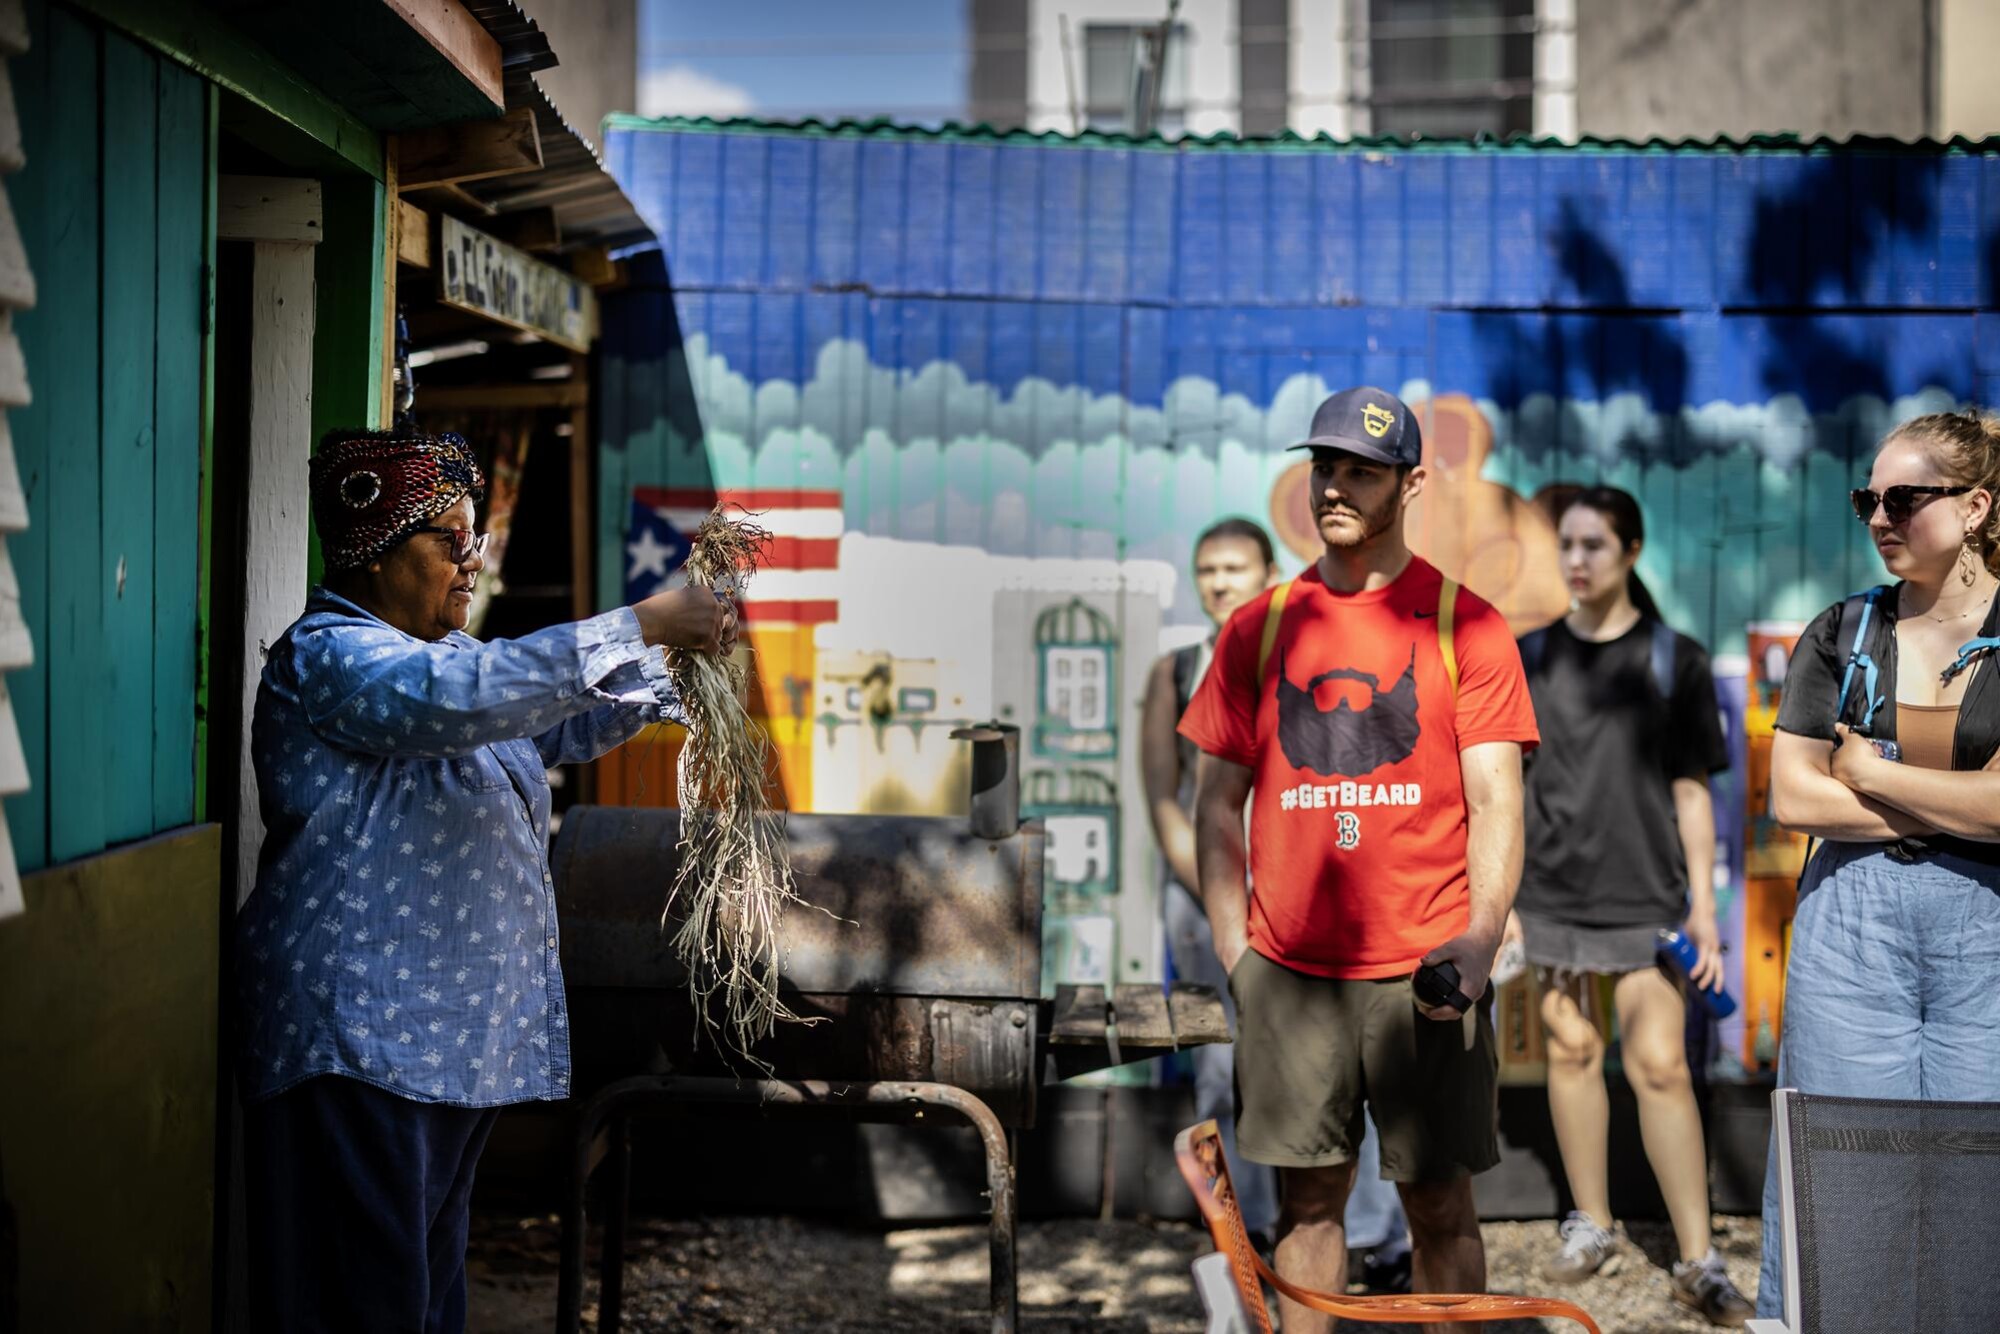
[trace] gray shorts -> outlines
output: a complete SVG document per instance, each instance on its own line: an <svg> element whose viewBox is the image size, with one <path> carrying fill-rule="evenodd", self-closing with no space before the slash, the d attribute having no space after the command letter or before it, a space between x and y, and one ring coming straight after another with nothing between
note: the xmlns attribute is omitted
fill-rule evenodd
<svg viewBox="0 0 2000 1334"><path fill-rule="evenodd" d="M1560 975L1591 974L1621 975L1654 967L1658 960L1658 931L1674 924L1606 927L1590 927L1557 921L1517 909L1523 930L1526 960L1532 965Z"/></svg>
<svg viewBox="0 0 2000 1334"><path fill-rule="evenodd" d="M1227 979L1238 1008L1236 1049L1237 1143L1244 1159L1286 1168L1324 1167L1355 1160L1365 1134L1364 1105L1377 1127L1382 1178L1398 1182L1442 1181L1480 1173L1498 1163L1496 1057L1489 994L1459 1020L1433 1021L1416 1012L1408 977L1367 980L1329 979L1295 971L1247 949Z"/></svg>

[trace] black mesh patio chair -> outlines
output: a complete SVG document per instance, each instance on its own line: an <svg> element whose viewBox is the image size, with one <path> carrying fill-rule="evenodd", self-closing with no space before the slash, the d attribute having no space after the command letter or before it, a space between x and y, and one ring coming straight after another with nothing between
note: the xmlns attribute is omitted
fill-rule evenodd
<svg viewBox="0 0 2000 1334"><path fill-rule="evenodd" d="M1751 1334L1889 1334L1897 1330L1927 1334L1987 1334L2000 1328L2000 1104L1836 1098L1780 1089L1772 1097L1782 1210L1784 1320L1752 1320Z"/></svg>

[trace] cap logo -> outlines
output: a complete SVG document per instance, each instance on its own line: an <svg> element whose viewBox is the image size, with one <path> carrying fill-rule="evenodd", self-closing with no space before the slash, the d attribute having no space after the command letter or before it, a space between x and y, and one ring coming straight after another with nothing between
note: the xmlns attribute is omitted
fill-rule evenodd
<svg viewBox="0 0 2000 1334"><path fill-rule="evenodd" d="M1391 411L1385 408L1371 403L1363 405L1362 414L1364 428L1371 437L1382 438L1395 420Z"/></svg>

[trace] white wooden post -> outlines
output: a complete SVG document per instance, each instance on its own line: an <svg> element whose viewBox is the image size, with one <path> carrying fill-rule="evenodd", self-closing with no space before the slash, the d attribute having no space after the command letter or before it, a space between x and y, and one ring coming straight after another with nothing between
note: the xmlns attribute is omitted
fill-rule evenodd
<svg viewBox="0 0 2000 1334"><path fill-rule="evenodd" d="M300 613L308 576L308 465L311 452L312 345L315 321L314 248L321 235L321 187L318 181L287 178L224 177L219 188L218 240L253 243L250 349L249 450L245 475L248 504L241 557L246 577L241 671L237 877L239 907L254 887L258 854L264 833L251 754L251 721L266 650Z"/></svg>

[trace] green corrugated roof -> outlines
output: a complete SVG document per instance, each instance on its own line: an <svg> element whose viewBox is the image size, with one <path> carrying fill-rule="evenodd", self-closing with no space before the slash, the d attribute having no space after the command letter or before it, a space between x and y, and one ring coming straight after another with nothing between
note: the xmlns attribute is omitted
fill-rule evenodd
<svg viewBox="0 0 2000 1334"><path fill-rule="evenodd" d="M1356 151L1438 152L1667 152L1806 155L1828 153L2000 153L2000 137L1902 140L1888 137L1855 136L1843 140L1786 133L1703 139L1628 139L1587 137L1574 141L1528 135L1445 138L1374 136L1338 138L1323 133L1307 137L1288 130L1272 136L1242 137L1228 131L1170 139L1157 135L1141 137L1090 130L1074 134L947 122L934 127L909 125L885 118L781 121L747 117L665 116L652 119L618 112L606 119L606 129L823 138L1110 147L1162 151L1293 151L1328 148Z"/></svg>

